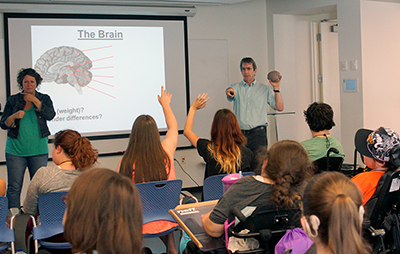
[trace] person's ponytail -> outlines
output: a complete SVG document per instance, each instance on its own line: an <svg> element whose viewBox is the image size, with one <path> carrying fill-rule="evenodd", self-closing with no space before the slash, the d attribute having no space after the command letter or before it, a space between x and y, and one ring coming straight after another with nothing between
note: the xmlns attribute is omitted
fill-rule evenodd
<svg viewBox="0 0 400 254"><path fill-rule="evenodd" d="M350 196L343 194L338 194L332 204L331 214L328 227L329 243L334 253L338 253L361 254L367 253L364 247L362 235L362 231L361 226L362 222L362 218L360 218L360 209L355 203Z"/></svg>

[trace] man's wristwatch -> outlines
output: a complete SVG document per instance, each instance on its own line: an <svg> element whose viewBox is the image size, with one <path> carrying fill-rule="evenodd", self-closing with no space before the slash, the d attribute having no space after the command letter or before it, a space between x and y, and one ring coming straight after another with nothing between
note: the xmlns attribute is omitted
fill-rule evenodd
<svg viewBox="0 0 400 254"><path fill-rule="evenodd" d="M280 93L280 89L275 90L275 89L272 91Z"/></svg>

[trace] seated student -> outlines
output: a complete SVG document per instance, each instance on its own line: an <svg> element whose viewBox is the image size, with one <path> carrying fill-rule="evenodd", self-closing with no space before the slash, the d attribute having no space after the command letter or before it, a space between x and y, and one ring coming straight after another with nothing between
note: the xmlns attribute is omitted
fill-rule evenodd
<svg viewBox="0 0 400 254"><path fill-rule="evenodd" d="M6 184L4 180L5 179L0 178L0 196L5 196L6 192Z"/></svg>
<svg viewBox="0 0 400 254"><path fill-rule="evenodd" d="M67 207L64 217L64 233L67 240L72 246L73 253L93 253L106 254L110 253L129 254L139 254L142 243L142 211L139 194L131 180L109 169L92 169L82 173L76 180L72 186L65 200Z"/></svg>
<svg viewBox="0 0 400 254"><path fill-rule="evenodd" d="M261 175L253 176L247 176L240 179L234 184L227 191L218 202L213 211L202 216L202 220L205 231L211 236L218 237L222 235L224 231L224 223L230 214L230 209L233 205L240 210L248 206L262 206L271 201L279 207L290 207L294 206L296 200L300 199L300 192L304 182L312 175L311 163L307 154L301 144L295 141L285 140L274 144L268 151L262 167Z"/></svg>
<svg viewBox="0 0 400 254"><path fill-rule="evenodd" d="M38 214L38 197L42 194L59 191L68 191L74 181L82 171L91 168L97 161L98 155L97 150L93 149L92 145L88 139L83 137L76 131L68 129L67 130L63 130L55 134L54 142L54 146L52 154L52 159L56 166L41 167L34 176L28 188L27 194L22 209L24 213L34 215Z"/></svg>
<svg viewBox="0 0 400 254"><path fill-rule="evenodd" d="M315 245L317 254L333 253L360 254L371 253L370 247L365 242L362 235L362 225L364 209L361 203L361 196L360 192L355 184L343 174L338 172L324 172L315 176L308 184L305 190L303 204L303 215L301 222L303 228L307 234L315 243L306 254L311 253L315 253Z"/></svg>
<svg viewBox="0 0 400 254"><path fill-rule="evenodd" d="M309 156L311 161L315 161L321 158L326 157L327 152L330 148L334 148L338 149L339 153L337 154L331 152L330 156L335 157L341 157L344 159L345 155L342 146L337 139L330 135L330 131L335 125L333 118L333 111L330 105L325 103L321 103L313 102L304 112L305 119L310 129L312 134L312 138L301 142L301 143L306 150Z"/></svg>
<svg viewBox="0 0 400 254"><path fill-rule="evenodd" d="M396 146L400 144L400 139L398 134L389 128L381 127L374 131L365 129L359 129L356 134L355 139L355 145L357 150L363 157L364 164L372 170L358 174L351 179L360 189L363 197L362 204L366 204L368 200L372 197L377 187L380 177L389 169L394 169L394 165L390 161L390 154L392 149Z"/></svg>
<svg viewBox="0 0 400 254"><path fill-rule="evenodd" d="M184 132L185 136L197 150L199 154L204 160L206 164L204 179L210 176L221 174L228 174L241 172L255 171L257 164L252 152L249 148L245 147L246 137L243 135L238 123L237 119L233 112L228 109L220 109L215 113L211 129L211 140L200 138L192 131L193 127L194 116L196 111L205 107L208 100L207 94L203 94L198 96L192 104L189 111L185 125Z"/></svg>
<svg viewBox="0 0 400 254"><path fill-rule="evenodd" d="M140 183L152 181L172 180L175 179L174 156L178 141L178 126L177 121L170 106L171 98L173 96L166 91L161 87L161 96L157 97L163 109L168 129L165 139L161 142L157 125L154 119L148 115L142 115L137 118L133 125L129 141L128 146L119 164L117 171L133 180L136 183ZM155 221L143 224L143 234L153 234L165 231L177 226L179 224L168 221ZM160 237L168 249L169 253L173 254L177 253L174 240L173 233L166 236Z"/></svg>

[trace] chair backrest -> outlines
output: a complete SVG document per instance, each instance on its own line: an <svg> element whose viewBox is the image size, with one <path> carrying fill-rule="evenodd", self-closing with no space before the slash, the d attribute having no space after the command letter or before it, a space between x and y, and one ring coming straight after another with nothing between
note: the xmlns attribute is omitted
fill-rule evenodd
<svg viewBox="0 0 400 254"><path fill-rule="evenodd" d="M15 242L14 230L12 229L7 228L6 224L7 220L8 204L8 200L5 196L0 196L0 242L5 243ZM5 246L0 246L0 251L6 250L5 249L9 246L7 245L3 245Z"/></svg>
<svg viewBox="0 0 400 254"><path fill-rule="evenodd" d="M366 214L365 216L366 220L369 220L369 225L376 229L381 228L384 220L394 209L398 209L400 202L400 171L386 171L381 177L378 183L377 189L374 194L369 201L365 204L365 208Z"/></svg>
<svg viewBox="0 0 400 254"><path fill-rule="evenodd" d="M339 153L338 149L331 147L327 152L326 157L323 157L313 162L315 167L315 173L320 173L324 171L340 171L343 162L343 158L341 157L330 157L330 154L333 153L337 154Z"/></svg>
<svg viewBox="0 0 400 254"><path fill-rule="evenodd" d="M219 174L221 175L216 175L208 177L204 180L203 187L203 201L208 201L220 199L224 193L222 178L228 174ZM251 175L255 175L255 173L253 172L243 172L243 176Z"/></svg>
<svg viewBox="0 0 400 254"><path fill-rule="evenodd" d="M342 166L343 160L343 158L341 157L323 157L313 162L316 169L315 168L315 173L320 173L324 171L340 171Z"/></svg>
<svg viewBox="0 0 400 254"><path fill-rule="evenodd" d="M295 227L299 227L300 225L301 211L299 206L291 208L279 208L274 204L270 202L264 206L258 207L256 209L249 217L242 221L234 227L234 232L239 232L244 229L248 229L251 231L248 233L254 233L264 229L269 229L272 231L277 231L289 229ZM237 215L237 211L235 212L236 208L232 208L233 214Z"/></svg>
<svg viewBox="0 0 400 254"><path fill-rule="evenodd" d="M69 194L67 191L62 191L60 192L53 192L40 195L38 199L38 205L41 223L38 227L33 227L33 239L36 240L44 239L64 232L63 224L62 223L66 207L62 200L62 196Z"/></svg>
<svg viewBox="0 0 400 254"><path fill-rule="evenodd" d="M177 180L160 181L141 183L135 184L139 192L141 200L143 216L143 224L153 221L162 220L175 221L168 211L175 208L179 203L182 186L182 180L176 179Z"/></svg>

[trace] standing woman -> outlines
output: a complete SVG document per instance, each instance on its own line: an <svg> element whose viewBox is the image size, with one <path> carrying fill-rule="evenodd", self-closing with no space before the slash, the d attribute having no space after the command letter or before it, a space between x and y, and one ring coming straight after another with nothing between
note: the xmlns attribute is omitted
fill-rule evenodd
<svg viewBox="0 0 400 254"><path fill-rule="evenodd" d="M51 134L46 123L54 118L55 112L51 98L48 95L37 92L36 89L40 84L43 78L33 69L29 68L19 70L17 78L18 86L21 91L20 93L10 96L7 100L0 122L1 128L8 131L5 151L8 177L8 182L7 197L9 201L9 208L20 208L20 196L25 170L28 167L31 179L39 168L47 165L48 155L48 136Z"/></svg>
<svg viewBox="0 0 400 254"><path fill-rule="evenodd" d="M148 115L142 115L137 118L133 125L128 146L117 169L120 173L132 179L136 183L167 180L171 180L175 179L174 156L178 141L178 126L177 121L170 106L171 99L172 95L166 91L161 87L161 94L158 98L163 110L168 130L164 140L161 142L157 125L153 118ZM143 224L143 234L153 234L165 231L178 225L168 221L155 221ZM160 237L168 249L168 253L174 254L177 253L174 242L173 233L166 236Z"/></svg>
<svg viewBox="0 0 400 254"><path fill-rule="evenodd" d="M211 129L211 140L200 138L192 131L195 112L199 109L204 108L209 98L207 98L207 94L202 94L197 97L191 106L189 111L185 125L184 132L185 137L190 141L192 145L196 147L199 154L206 161L206 167L204 179L210 176L221 174L227 174L236 173L240 171L246 172L249 171L254 171L257 164L253 154L251 150L244 146L247 140L240 128L236 117L233 112L228 109L220 109L215 113Z"/></svg>

